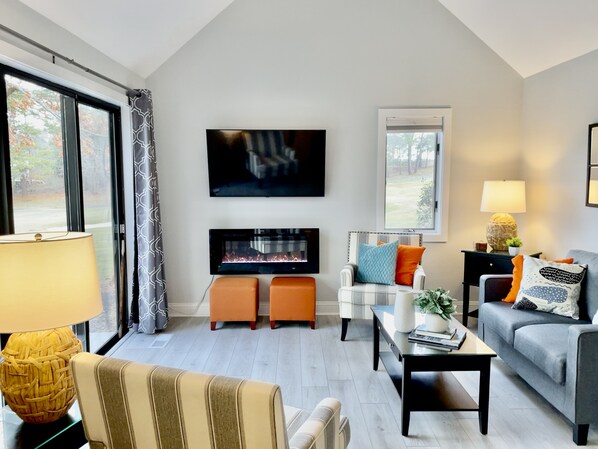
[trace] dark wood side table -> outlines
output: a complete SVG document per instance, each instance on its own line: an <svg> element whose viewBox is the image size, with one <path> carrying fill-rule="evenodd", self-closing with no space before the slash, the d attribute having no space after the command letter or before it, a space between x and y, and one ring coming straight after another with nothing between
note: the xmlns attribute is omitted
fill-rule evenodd
<svg viewBox="0 0 598 449"><path fill-rule="evenodd" d="M463 296L463 309L462 322L464 326L467 326L468 316L472 316L477 317L477 310L469 312L470 286L479 286L479 279L482 274L511 274L513 270L513 266L511 261L512 257L507 251L497 251L487 252L468 250L461 250L464 255ZM526 255L534 257L538 257L543 253L538 252Z"/></svg>
<svg viewBox="0 0 598 449"><path fill-rule="evenodd" d="M71 408L66 416L52 423L44 424L26 424L7 406L0 409L0 423L3 433L0 439L0 449L78 449L87 443L84 433L80 412L76 402Z"/></svg>

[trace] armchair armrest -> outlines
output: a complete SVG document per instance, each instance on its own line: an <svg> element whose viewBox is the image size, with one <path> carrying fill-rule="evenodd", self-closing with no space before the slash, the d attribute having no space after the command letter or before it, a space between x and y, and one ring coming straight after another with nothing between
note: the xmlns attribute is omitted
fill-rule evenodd
<svg viewBox="0 0 598 449"><path fill-rule="evenodd" d="M416 270L414 273L413 290L424 290L425 282L425 273L424 268L420 265L418 265Z"/></svg>
<svg viewBox="0 0 598 449"><path fill-rule="evenodd" d="M500 301L507 296L511 287L513 275L509 274L502 275L483 275L480 277L479 288L479 307L485 302Z"/></svg>
<svg viewBox="0 0 598 449"><path fill-rule="evenodd" d="M331 398L326 398L321 401L312 412L309 417L292 437L289 443L290 449L339 449L339 442L340 414L341 404L337 399Z"/></svg>
<svg viewBox="0 0 598 449"><path fill-rule="evenodd" d="M565 415L575 424L588 424L594 421L598 413L598 390L595 386L596 382L596 373L598 373L598 325L586 324L569 326L566 368L566 386Z"/></svg>
<svg viewBox="0 0 598 449"><path fill-rule="evenodd" d="M340 270L340 281L341 287L349 287L354 285L355 276L357 268L356 264L348 263Z"/></svg>

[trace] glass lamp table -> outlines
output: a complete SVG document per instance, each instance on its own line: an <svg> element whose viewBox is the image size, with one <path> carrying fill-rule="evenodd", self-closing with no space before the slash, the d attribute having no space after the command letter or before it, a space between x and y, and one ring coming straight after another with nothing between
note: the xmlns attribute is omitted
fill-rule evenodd
<svg viewBox="0 0 598 449"><path fill-rule="evenodd" d="M54 422L46 424L32 424L24 423L7 405L1 409L0 419L1 423L0 449L78 449L88 443L84 433L81 415L76 401L67 415Z"/></svg>

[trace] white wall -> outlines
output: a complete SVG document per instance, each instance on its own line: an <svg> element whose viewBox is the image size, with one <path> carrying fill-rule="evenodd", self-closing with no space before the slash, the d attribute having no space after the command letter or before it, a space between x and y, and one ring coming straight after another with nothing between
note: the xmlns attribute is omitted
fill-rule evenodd
<svg viewBox="0 0 598 449"><path fill-rule="evenodd" d="M223 227L320 227L321 236L321 273L316 276L320 311L326 301L335 301L340 268L345 262L347 230L370 230L375 228L377 109L382 107L449 106L453 108L453 131L449 236L448 243L429 243L424 258L428 287L443 286L460 298L462 290L462 249L471 249L473 241L483 239L489 215L479 211L483 179L517 178L520 165L522 79L435 0L320 1L316 0L237 0L146 80L154 95L156 136L169 300L174 313L193 313L210 281L208 261L208 229ZM326 196L322 198L210 198L208 190L205 128L327 128L327 155ZM270 277L264 276L261 287L261 300L267 302L267 287Z"/></svg>
<svg viewBox="0 0 598 449"><path fill-rule="evenodd" d="M598 219L598 208L585 207L586 174L588 143L588 124L598 123L598 50L526 79L524 85L523 117L524 123L523 157L525 177L528 181L528 200L529 208L526 219L526 233L530 245L544 252L546 258L559 258L572 248L598 251L598 235L595 230Z"/></svg>

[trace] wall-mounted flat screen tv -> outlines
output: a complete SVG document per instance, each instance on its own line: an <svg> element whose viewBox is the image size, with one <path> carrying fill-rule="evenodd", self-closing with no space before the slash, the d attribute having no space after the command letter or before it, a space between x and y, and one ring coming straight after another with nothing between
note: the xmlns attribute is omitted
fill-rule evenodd
<svg viewBox="0 0 598 449"><path fill-rule="evenodd" d="M325 156L326 130L224 130L208 129L206 132L210 197L318 197L325 195Z"/></svg>

